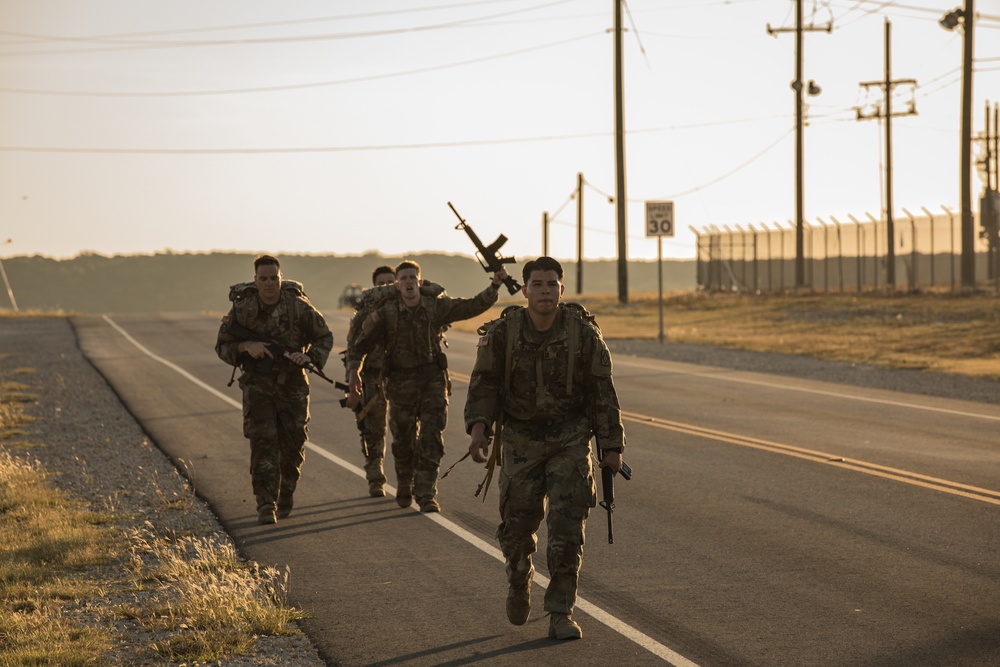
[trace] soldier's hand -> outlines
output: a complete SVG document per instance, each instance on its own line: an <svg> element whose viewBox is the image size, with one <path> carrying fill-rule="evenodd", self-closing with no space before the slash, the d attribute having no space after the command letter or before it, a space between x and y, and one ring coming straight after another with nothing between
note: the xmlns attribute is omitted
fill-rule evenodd
<svg viewBox="0 0 1000 667"><path fill-rule="evenodd" d="M599 463L599 468L610 468L614 474L620 472L622 464L622 453L619 451L606 451L603 458Z"/></svg>
<svg viewBox="0 0 1000 667"><path fill-rule="evenodd" d="M347 407L353 410L362 403L362 384L359 373L355 370L350 373L347 396Z"/></svg>
<svg viewBox="0 0 1000 667"><path fill-rule="evenodd" d="M508 272L503 268L499 269L501 270L495 272L492 281L494 286L499 287L509 276Z"/></svg>
<svg viewBox="0 0 1000 667"><path fill-rule="evenodd" d="M486 434L486 425L480 422L478 422L472 426L471 434L472 440L469 446L469 452L473 460L478 463L483 463L487 461L489 453L490 439Z"/></svg>
<svg viewBox="0 0 1000 667"><path fill-rule="evenodd" d="M239 349L243 352L245 352L254 359L261 359L266 356L267 357L273 358L273 356L266 344L258 341L244 341L239 344Z"/></svg>

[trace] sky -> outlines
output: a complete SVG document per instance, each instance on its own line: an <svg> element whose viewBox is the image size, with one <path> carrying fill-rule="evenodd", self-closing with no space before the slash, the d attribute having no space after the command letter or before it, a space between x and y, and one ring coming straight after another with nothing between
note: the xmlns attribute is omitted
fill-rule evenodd
<svg viewBox="0 0 1000 667"><path fill-rule="evenodd" d="M613 0L281 0L144 0L3 0L0 14L0 256L43 255L62 259L90 252L106 255L221 251L326 254L473 253L448 205L450 201L485 242L505 234L504 254L524 258L542 253L542 215L550 215L549 254L570 260L576 257L577 173L583 173L584 258L616 258ZM794 0L629 0L624 15L624 104L628 258L656 259L659 241L645 235L645 201L674 201L675 236L661 240L664 258L695 258L696 233L714 227L785 223L795 216L794 32L767 32L794 29ZM960 208L960 154L962 30L946 31L937 22L958 0L887 2L876 0L803 1L805 23L818 28L804 35L804 78L822 89L807 100L804 152L805 218L881 215L885 202L883 121L857 118L883 108L883 89L859 84L884 79L885 19L892 21L892 79L916 79L917 86L894 85L892 111L917 113L892 118L895 212ZM973 132L982 133L986 103L1000 101L1000 0L976 1ZM973 176L975 210L983 184Z"/></svg>

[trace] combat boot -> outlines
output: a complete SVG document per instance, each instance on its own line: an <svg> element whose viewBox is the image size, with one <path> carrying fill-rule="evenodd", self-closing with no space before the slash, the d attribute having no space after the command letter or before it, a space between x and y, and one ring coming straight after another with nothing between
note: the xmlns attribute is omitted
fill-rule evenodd
<svg viewBox="0 0 1000 667"><path fill-rule="evenodd" d="M280 519L288 518L293 508L293 492L280 489L276 507L276 517Z"/></svg>
<svg viewBox="0 0 1000 667"><path fill-rule="evenodd" d="M441 511L440 503L432 496L430 497L423 497L417 500L422 513L436 513Z"/></svg>
<svg viewBox="0 0 1000 667"><path fill-rule="evenodd" d="M580 627L572 618L570 614L551 612L548 638L564 640L573 639L582 639L582 631Z"/></svg>
<svg viewBox="0 0 1000 667"><path fill-rule="evenodd" d="M384 497L385 493L384 488L382 483L371 481L373 482L369 482L369 495L372 497Z"/></svg>
<svg viewBox="0 0 1000 667"><path fill-rule="evenodd" d="M408 508L412 503L412 481L400 482L397 489L396 498L397 504L402 508Z"/></svg>
<svg viewBox="0 0 1000 667"><path fill-rule="evenodd" d="M257 517L258 523L262 525L275 524L277 521L275 510L275 504L273 500L266 500L268 498L257 496Z"/></svg>
<svg viewBox="0 0 1000 667"><path fill-rule="evenodd" d="M509 621L515 625L523 625L527 620L530 614L530 593L531 583L530 579L527 583L519 586L511 585L510 584L506 601L506 613Z"/></svg>

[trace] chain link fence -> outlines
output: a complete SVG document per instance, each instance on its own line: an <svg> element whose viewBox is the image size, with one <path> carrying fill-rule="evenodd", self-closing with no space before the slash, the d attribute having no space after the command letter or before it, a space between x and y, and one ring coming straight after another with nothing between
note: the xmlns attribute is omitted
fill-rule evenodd
<svg viewBox="0 0 1000 667"><path fill-rule="evenodd" d="M699 289L708 291L778 293L795 288L796 233L794 221L783 225L779 223L710 227L694 231L697 236L697 281ZM867 214L863 221L850 214L845 222L832 216L805 221L803 231L804 287L814 292L839 293L886 290L889 286L887 222ZM895 285L897 291L960 291L961 228L960 213L946 209L937 214L922 206L922 215L917 216L904 209L904 214L894 219L893 230ZM984 281L1000 291L1000 259L997 248L986 239L976 237L976 283ZM975 221L978 234L978 216Z"/></svg>

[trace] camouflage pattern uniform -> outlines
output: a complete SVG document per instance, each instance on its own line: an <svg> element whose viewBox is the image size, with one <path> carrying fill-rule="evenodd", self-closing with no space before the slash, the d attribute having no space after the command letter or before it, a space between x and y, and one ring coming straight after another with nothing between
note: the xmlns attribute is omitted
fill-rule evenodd
<svg viewBox="0 0 1000 667"><path fill-rule="evenodd" d="M367 355L378 348L385 350L385 389L389 407L389 425L398 486L402 492L412 487L412 494L420 505L436 496L436 484L441 460L444 454L443 432L447 424L448 388L447 360L441 349L442 333L449 324L482 314L498 300L498 289L490 285L474 298L455 298L443 294L435 297L422 294L418 305L408 308L398 294L364 317L356 338L348 348L347 367L349 372L367 365Z"/></svg>
<svg viewBox="0 0 1000 667"><path fill-rule="evenodd" d="M501 522L496 533L506 560L507 579L512 587L525 585L533 575L532 556L537 547L536 534L548 504L547 526L548 534L547 559L550 581L544 600L545 611L570 615L574 607L583 551L586 519L598 500L589 444L593 434L602 450L623 450L625 441L617 395L613 384L610 354L598 328L571 305L561 304L555 322L547 333L535 330L525 308L517 308L490 326L480 342L465 410L466 432L477 422L491 425L503 410L499 481ZM504 379L508 363L510 376L506 391Z"/></svg>
<svg viewBox="0 0 1000 667"><path fill-rule="evenodd" d="M377 346L365 357L365 362L360 374L362 382L362 404L367 411L361 422L361 439L362 453L365 459L364 467L370 488L381 488L386 482L383 466L386 448L385 442L387 409L383 379L383 372L385 361L384 349ZM352 320L348 335L348 350L352 347L364 319L363 315Z"/></svg>
<svg viewBox="0 0 1000 667"><path fill-rule="evenodd" d="M309 383L305 370L283 357L256 360L238 351L239 339L227 332L227 322L234 321L285 346L290 350L305 352L319 369L323 368L333 347L333 336L321 314L304 295L299 284L292 281L283 281L279 303L269 306L260 301L252 284L234 287L234 302L218 333L216 351L219 357L228 364L242 368L238 382L243 392L243 431L251 447L250 470L258 510L278 503L281 498L290 499L296 487L304 459L304 444L308 437L309 409Z"/></svg>

